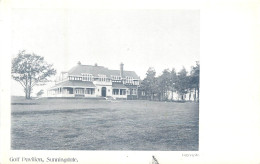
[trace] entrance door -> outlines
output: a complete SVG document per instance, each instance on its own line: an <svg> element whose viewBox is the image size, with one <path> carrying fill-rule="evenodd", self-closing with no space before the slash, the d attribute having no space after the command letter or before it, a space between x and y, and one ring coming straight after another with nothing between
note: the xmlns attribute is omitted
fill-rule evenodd
<svg viewBox="0 0 260 164"><path fill-rule="evenodd" d="M106 97L106 87L102 87L102 97Z"/></svg>

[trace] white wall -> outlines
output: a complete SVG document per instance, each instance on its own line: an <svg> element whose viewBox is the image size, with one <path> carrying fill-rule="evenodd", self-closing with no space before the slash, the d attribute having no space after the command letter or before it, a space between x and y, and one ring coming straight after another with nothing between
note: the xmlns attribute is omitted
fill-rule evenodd
<svg viewBox="0 0 260 164"><path fill-rule="evenodd" d="M112 96L112 86L96 86L95 93L96 96L102 96L102 87L106 87L106 96Z"/></svg>

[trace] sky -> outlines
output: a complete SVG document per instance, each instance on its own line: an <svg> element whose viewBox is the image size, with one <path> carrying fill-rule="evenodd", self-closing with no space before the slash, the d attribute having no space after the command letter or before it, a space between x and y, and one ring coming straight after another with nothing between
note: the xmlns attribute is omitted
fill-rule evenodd
<svg viewBox="0 0 260 164"><path fill-rule="evenodd" d="M200 15L199 10L99 10L67 9L25 9L13 9L12 16L12 54L14 58L20 50L25 50L29 53L35 53L44 57L47 62L53 64L58 73L62 71L66 71L75 66L79 60L82 64L91 65L97 64L112 69L119 69L120 62L124 63L124 69L134 71L143 79L149 67L153 67L159 76L164 69L168 69L176 68L177 71L184 67L188 70L199 60L200 48ZM12 81L12 95L23 95L23 90L16 81Z"/></svg>

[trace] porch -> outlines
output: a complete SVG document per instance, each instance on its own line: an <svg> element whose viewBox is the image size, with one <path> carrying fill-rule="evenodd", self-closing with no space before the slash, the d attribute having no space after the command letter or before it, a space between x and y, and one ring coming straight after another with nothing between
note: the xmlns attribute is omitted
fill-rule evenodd
<svg viewBox="0 0 260 164"><path fill-rule="evenodd" d="M113 83L112 88L112 97L118 99L127 99L127 87L121 83Z"/></svg>
<svg viewBox="0 0 260 164"><path fill-rule="evenodd" d="M47 92L48 97L96 97L95 92L95 88L91 88L75 87L60 87L52 89Z"/></svg>
<svg viewBox="0 0 260 164"><path fill-rule="evenodd" d="M74 81L65 81L51 88L47 91L47 97L96 97L95 93L95 89L96 87L92 82Z"/></svg>

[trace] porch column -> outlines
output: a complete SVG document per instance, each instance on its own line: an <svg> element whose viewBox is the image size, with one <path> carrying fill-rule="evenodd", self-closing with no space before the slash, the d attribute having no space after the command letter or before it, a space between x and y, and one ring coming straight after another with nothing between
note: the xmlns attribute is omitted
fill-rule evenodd
<svg viewBox="0 0 260 164"><path fill-rule="evenodd" d="M139 97L138 88L137 86L136 90L137 100Z"/></svg>

